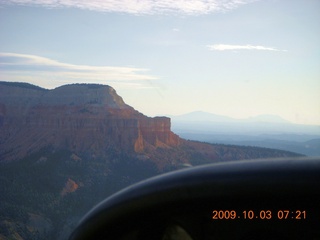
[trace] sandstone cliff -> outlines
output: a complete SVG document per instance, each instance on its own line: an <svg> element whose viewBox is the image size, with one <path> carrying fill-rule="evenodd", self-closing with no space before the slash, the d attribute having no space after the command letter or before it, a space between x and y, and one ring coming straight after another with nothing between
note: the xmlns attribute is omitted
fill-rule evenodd
<svg viewBox="0 0 320 240"><path fill-rule="evenodd" d="M18 159L48 146L58 149L69 149L77 153L86 153L96 157L103 157L108 149L113 148L121 151L142 153L148 148L167 148L178 146L181 139L170 130L170 119L165 117L157 117L153 118L147 117L126 104L113 88L105 85L89 84L78 84L62 86L52 90L48 90L27 84L0 82L0 154L1 160L9 160Z"/></svg>

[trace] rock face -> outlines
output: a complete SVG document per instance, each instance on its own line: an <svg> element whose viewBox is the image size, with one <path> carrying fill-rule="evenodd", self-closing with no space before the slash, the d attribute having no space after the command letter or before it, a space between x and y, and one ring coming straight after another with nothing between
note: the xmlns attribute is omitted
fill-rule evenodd
<svg viewBox="0 0 320 240"><path fill-rule="evenodd" d="M64 188L63 189L60 194L62 195L60 196L64 196L69 193L75 192L79 187L79 185L74 181L70 178L69 178L66 183Z"/></svg>
<svg viewBox="0 0 320 240"><path fill-rule="evenodd" d="M0 82L0 158L3 162L21 158L42 148L49 146L59 149L70 149L76 153L86 153L96 157L103 157L108 149L114 148L120 151L141 153L150 148L167 148L179 146L181 139L170 130L170 119L165 117L157 117L153 118L147 117L126 104L113 88L105 85L89 84L78 84L62 86L52 90L43 89L29 84Z"/></svg>

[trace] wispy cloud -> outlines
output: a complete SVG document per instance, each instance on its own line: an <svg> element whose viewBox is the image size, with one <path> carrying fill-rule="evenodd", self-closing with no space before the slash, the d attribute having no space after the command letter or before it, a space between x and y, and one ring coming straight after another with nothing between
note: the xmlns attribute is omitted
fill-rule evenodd
<svg viewBox="0 0 320 240"><path fill-rule="evenodd" d="M140 88L150 87L149 80L155 80L156 77L147 74L148 70L143 68L104 66L99 66L77 65L65 63L39 56L13 53L0 53L0 67L1 73L0 80L7 81L27 81L36 84L50 88L69 83L98 83L131 87Z"/></svg>
<svg viewBox="0 0 320 240"><path fill-rule="evenodd" d="M207 45L207 48L212 51L218 51L235 50L256 50L273 51L284 51L286 50L281 50L271 47L260 46L246 45L234 45L220 44L217 44L213 45Z"/></svg>
<svg viewBox="0 0 320 240"><path fill-rule="evenodd" d="M134 14L158 14L169 13L198 14L206 14L216 12L224 12L258 0L103 0L105 1L97 0L70 0L66 1L48 0L3 0L2 3L8 4L31 5L44 6L50 8L58 8L69 7L92 10L94 11L113 12L120 12Z"/></svg>

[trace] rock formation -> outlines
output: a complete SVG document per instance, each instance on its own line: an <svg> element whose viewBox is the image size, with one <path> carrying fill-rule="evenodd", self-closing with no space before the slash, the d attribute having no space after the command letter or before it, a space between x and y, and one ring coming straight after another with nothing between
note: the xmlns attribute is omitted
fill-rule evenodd
<svg viewBox="0 0 320 240"><path fill-rule="evenodd" d="M110 147L120 150L120 151L142 153L148 148L165 148L178 146L181 139L170 130L170 119L165 117L150 118L140 113L125 103L112 87L104 85L92 84L75 84L62 86L52 90L47 90L28 84L0 82L0 154L1 160L9 160L18 159L48 146L60 149L70 149L76 153L85 153L95 156L103 157Z"/></svg>

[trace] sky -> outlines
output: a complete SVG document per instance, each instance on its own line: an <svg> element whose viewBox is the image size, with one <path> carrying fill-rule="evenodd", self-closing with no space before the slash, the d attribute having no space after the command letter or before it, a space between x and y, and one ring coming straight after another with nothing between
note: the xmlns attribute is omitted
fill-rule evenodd
<svg viewBox="0 0 320 240"><path fill-rule="evenodd" d="M0 81L26 82L50 89L66 84L77 83L98 83L112 86L126 103L148 116L177 115L195 111L203 111L240 119L251 117L263 114L277 115L294 123L320 125L320 0L314 0L103 0L35 0L0 0Z"/></svg>

